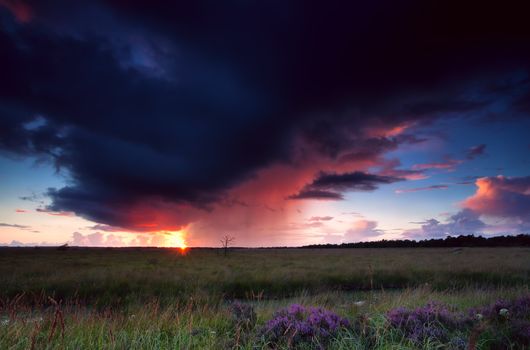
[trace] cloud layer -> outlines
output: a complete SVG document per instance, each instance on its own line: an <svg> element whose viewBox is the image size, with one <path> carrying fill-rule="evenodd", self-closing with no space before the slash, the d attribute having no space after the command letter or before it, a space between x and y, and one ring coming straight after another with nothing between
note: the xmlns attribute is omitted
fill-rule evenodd
<svg viewBox="0 0 530 350"><path fill-rule="evenodd" d="M394 182L422 178L429 168L451 170L461 162L450 157L440 162L419 164L411 169L399 169L399 161L384 156L399 147L423 142L412 131L441 118L480 116L497 98L508 98L507 108L516 116L526 111L521 99L528 91L528 82L516 78L517 101L510 101L511 91L485 88L529 69L530 43L524 12L514 6L500 7L477 3L411 1L405 4L389 1L350 4L297 1L248 2L228 1L221 6L212 2L110 1L77 1L72 5L54 1L0 1L0 66L3 72L0 87L0 148L3 152L46 159L68 177L68 185L47 191L51 204L43 209L50 213L72 213L101 224L137 231L176 229L203 220L202 226L232 228L224 219L228 210L242 223L270 219L263 211L268 211L277 219L295 205L285 198L341 200L348 191L369 191ZM524 216L526 192L517 192L504 180L490 180L495 196L468 200L465 205L476 212L499 213L495 202L508 197L522 206L505 210L504 214ZM484 144L468 151L468 160L484 154ZM481 8L481 16L476 16L476 4Z"/></svg>
<svg viewBox="0 0 530 350"><path fill-rule="evenodd" d="M357 172L337 174L321 172L311 183L304 186L299 193L289 196L288 199L315 199L338 200L343 199L341 192L354 191L374 191L379 185L392 183L403 179L394 177L371 174L358 171Z"/></svg>
<svg viewBox="0 0 530 350"><path fill-rule="evenodd" d="M419 222L416 224L421 224L421 229L416 229L408 230L403 233L404 238L416 239L437 238L443 238L449 236L453 236L475 234L483 234L487 226L480 218L480 214L468 209L464 209L449 217L446 223L442 223L434 218L429 219L423 222Z"/></svg>

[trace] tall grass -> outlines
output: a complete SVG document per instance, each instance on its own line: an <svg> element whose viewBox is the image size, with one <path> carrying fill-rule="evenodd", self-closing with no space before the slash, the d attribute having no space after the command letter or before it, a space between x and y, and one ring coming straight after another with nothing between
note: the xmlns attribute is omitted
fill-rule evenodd
<svg viewBox="0 0 530 350"><path fill-rule="evenodd" d="M333 349L414 349L414 345L386 325L383 314L396 306L415 307L435 299L461 310L490 303L498 298L511 298L530 293L530 250L522 248L467 248L456 254L449 249L256 250L236 250L225 257L214 250L193 250L184 256L175 250L163 249L157 250L75 249L60 251L49 249L1 249L0 257L0 349L222 349L226 348L247 349L268 348L267 343L255 332L244 338L232 321L230 304L234 298L243 299L256 309L258 327L270 319L275 311L293 303L326 308L351 319L365 316L375 333L369 342L352 331L344 331L328 345ZM426 349L439 348L439 344L425 344Z"/></svg>
<svg viewBox="0 0 530 350"><path fill-rule="evenodd" d="M95 309L85 305L73 304L59 305L64 321L64 332L55 322L57 308L46 305L32 305L12 303L10 307L16 310L3 309L0 330L0 348L5 349L162 349L215 349L234 348L245 349L268 348L266 343L258 337L243 341L232 325L229 301L196 304L194 295L190 295L187 303L173 303L162 305L155 299L147 300L142 304L129 305L126 309L116 308ZM435 291L426 286L398 291L352 292L331 291L311 295L307 293L286 299L249 301L256 310L258 327L270 319L275 311L294 303L327 308L351 320L364 314L375 331L375 336L369 344L367 338L350 331L343 332L328 345L329 349L415 349L414 345L386 325L383 313L396 306L417 307L430 300L439 300L450 304L461 310L489 303L500 298L511 298L529 293L528 288L520 287L515 288L469 289L454 291ZM440 349L439 344L426 344L426 349Z"/></svg>
<svg viewBox="0 0 530 350"><path fill-rule="evenodd" d="M265 298L282 298L297 294L301 291L316 293L331 289L356 290L403 288L427 284L437 290L479 286L514 286L527 284L530 279L530 248L467 248L455 254L449 249L376 249L304 250L289 249L281 250L237 250L225 257L216 250L191 250L184 257L178 250L164 249L153 250L85 249L72 249L64 252L51 249L1 249L0 254L0 297L12 297L24 291L27 296L43 292L58 299L77 298L82 301L93 302L95 298L104 303L125 303L138 298L153 297L185 300L191 293L200 298L244 298L253 293L262 293Z"/></svg>

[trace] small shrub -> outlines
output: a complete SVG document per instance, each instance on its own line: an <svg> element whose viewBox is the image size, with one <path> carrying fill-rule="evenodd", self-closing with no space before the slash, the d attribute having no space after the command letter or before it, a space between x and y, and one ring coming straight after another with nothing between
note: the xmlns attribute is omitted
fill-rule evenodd
<svg viewBox="0 0 530 350"><path fill-rule="evenodd" d="M366 314L360 314L354 321L352 327L354 334L360 339L361 339L364 344L366 349L372 349L376 347L377 341L378 336L376 327L371 324L371 318Z"/></svg>
<svg viewBox="0 0 530 350"><path fill-rule="evenodd" d="M231 306L232 318L236 328L246 331L253 329L256 323L256 314L252 305L239 302L240 301L234 301Z"/></svg>
<svg viewBox="0 0 530 350"><path fill-rule="evenodd" d="M392 310L387 313L387 320L391 326L403 332L404 336L416 344L421 344L427 341L438 341L443 343L450 342L450 333L467 328L471 325L471 320L462 314L451 311L442 303L431 302L426 305L412 310L401 307Z"/></svg>
<svg viewBox="0 0 530 350"><path fill-rule="evenodd" d="M480 308L471 309L470 312L471 316L482 315L486 321L495 322L503 322L509 319L522 319L530 317L530 296L526 296L512 301L504 300L498 300L491 305Z"/></svg>
<svg viewBox="0 0 530 350"><path fill-rule="evenodd" d="M61 245L56 248L56 250L61 251L65 251L69 249L70 248L68 244L66 243L62 245Z"/></svg>
<svg viewBox="0 0 530 350"><path fill-rule="evenodd" d="M519 348L527 348L530 344L530 295L511 301L503 300L499 300L491 305L484 307L470 310L470 315L478 316L482 325L485 334L484 338L490 344L490 348L494 349Z"/></svg>
<svg viewBox="0 0 530 350"><path fill-rule="evenodd" d="M340 332L343 328L349 328L350 324L348 320L339 316L328 310L313 307L307 308L298 304L294 304L287 308L277 311L273 316L273 318L266 323L261 332L267 342L273 347L282 346L289 348L295 348L309 344L322 347Z"/></svg>

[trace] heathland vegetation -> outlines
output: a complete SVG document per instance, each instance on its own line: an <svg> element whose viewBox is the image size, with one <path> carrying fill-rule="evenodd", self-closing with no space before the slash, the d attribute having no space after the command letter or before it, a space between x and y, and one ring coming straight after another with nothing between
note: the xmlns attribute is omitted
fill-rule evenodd
<svg viewBox="0 0 530 350"><path fill-rule="evenodd" d="M0 248L0 349L77 349L81 348L136 349L156 348L171 349L219 349L318 348L341 349L525 349L530 341L530 247L481 248L460 248L308 249L232 249L225 255L221 249L154 249L74 248L59 250L52 248Z"/></svg>

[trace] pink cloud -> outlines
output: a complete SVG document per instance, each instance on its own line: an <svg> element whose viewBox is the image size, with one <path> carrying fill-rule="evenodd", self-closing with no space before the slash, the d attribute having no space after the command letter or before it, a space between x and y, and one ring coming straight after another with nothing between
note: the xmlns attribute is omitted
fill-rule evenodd
<svg viewBox="0 0 530 350"><path fill-rule="evenodd" d="M368 137L372 137L376 138L381 137L395 137L404 133L408 129L415 125L414 121L410 122L407 122L395 125L381 125L373 127L366 128L365 131Z"/></svg>
<svg viewBox="0 0 530 350"><path fill-rule="evenodd" d="M96 247L132 247L136 246L151 247L163 247L168 246L171 238L169 234L161 232L149 234L138 234L131 240L127 240L125 237L111 233L105 233L97 232L86 235L75 231L72 235L71 239L68 243L73 246Z"/></svg>
<svg viewBox="0 0 530 350"><path fill-rule="evenodd" d="M150 246L162 247L164 246L166 242L166 238L163 234L152 235L150 242Z"/></svg>
<svg viewBox="0 0 530 350"><path fill-rule="evenodd" d="M119 232L128 231L125 229L108 225L101 224L97 224L86 228L88 228L92 230L110 232Z"/></svg>
<svg viewBox="0 0 530 350"><path fill-rule="evenodd" d="M70 244L74 246L103 246L104 242L105 242L103 234L98 232L92 234L84 235L78 232L74 232L72 235L72 240Z"/></svg>
<svg viewBox="0 0 530 350"><path fill-rule="evenodd" d="M381 238L381 234L382 235L386 233L382 230L377 228L378 224L376 221L361 219L363 220L358 220L352 223L349 229L345 232L343 234L335 232L328 232L324 235L322 235L322 243L329 243L333 244L350 243L355 242L376 240Z"/></svg>
<svg viewBox="0 0 530 350"><path fill-rule="evenodd" d="M151 238L149 236L143 235L138 235L131 241L131 245L134 246L138 246L143 247L150 246L151 242Z"/></svg>
<svg viewBox="0 0 530 350"><path fill-rule="evenodd" d="M314 216L310 218L309 221L329 221L333 219L333 217L331 216Z"/></svg>
<svg viewBox="0 0 530 350"><path fill-rule="evenodd" d="M475 194L464 201L462 205L481 214L497 217L510 217L519 219L530 223L530 176L524 177L507 177L501 175L494 177L485 177L477 179L475 183L477 187Z"/></svg>
<svg viewBox="0 0 530 350"><path fill-rule="evenodd" d="M361 214L357 212L353 212L354 211L350 212L342 212L341 215L353 216L355 217L361 218L365 217Z"/></svg>
<svg viewBox="0 0 530 350"><path fill-rule="evenodd" d="M367 240L367 238L371 238L379 236L385 232L377 228L378 223L376 221L366 220L359 220L354 222L351 228L347 230L347 231L344 235L344 242L348 242L359 241Z"/></svg>

